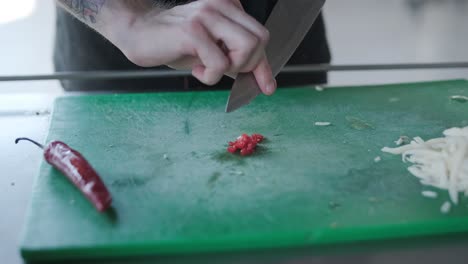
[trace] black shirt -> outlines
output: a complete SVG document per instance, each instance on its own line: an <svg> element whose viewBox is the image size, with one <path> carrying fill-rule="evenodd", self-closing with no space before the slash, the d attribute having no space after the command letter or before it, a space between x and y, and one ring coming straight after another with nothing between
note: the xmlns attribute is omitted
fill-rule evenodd
<svg viewBox="0 0 468 264"><path fill-rule="evenodd" d="M93 30L73 17L61 8L57 8L56 33L54 56L54 63L56 71L83 71L106 70L134 70L143 69L128 60L119 49ZM62 85L65 90L82 90L86 91L97 90L142 91L200 90L209 89L227 89L231 87L233 81L227 77L223 78L220 83L212 87L205 86L192 77L178 77L173 78L115 80L71 81L63 81ZM330 63L330 54L325 33L325 27L321 14L304 40L289 62L289 64L303 64ZM311 74L297 74L279 75L277 79L279 86L326 83L328 76L324 73L315 73ZM262 23L266 21L277 0L244 0L242 3L246 11ZM152 69L168 69L165 65ZM180 4L188 1L174 1Z"/></svg>

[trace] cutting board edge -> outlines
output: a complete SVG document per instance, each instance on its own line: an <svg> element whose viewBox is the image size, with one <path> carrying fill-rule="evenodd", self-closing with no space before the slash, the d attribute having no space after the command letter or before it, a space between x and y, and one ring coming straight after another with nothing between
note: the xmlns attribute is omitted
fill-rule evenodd
<svg viewBox="0 0 468 264"><path fill-rule="evenodd" d="M333 247L334 249L342 247L344 251L349 245L373 243L373 245L383 247L387 245L401 245L414 240L432 243L440 242L445 240L452 241L456 238L467 240L468 228L465 218L454 218L447 221L452 224L451 229L431 231L439 225L437 221L423 221L418 223L381 226L375 227L374 233L368 233L373 228L365 227L335 228L324 229L328 232L318 232L314 233L305 231L279 235L275 234L269 234L269 238L265 240L266 235L258 235L256 239L242 237L228 239L184 240L168 242L139 243L73 248L72 246L59 249L36 248L21 244L20 251L23 258L28 261L43 261L79 259L104 259L122 257L166 256L170 255L234 253L240 253L246 251L254 251L307 248L316 252L320 253L322 248ZM250 240L254 244L240 245L237 240L246 241ZM344 234L355 234L347 239L339 239ZM280 243L265 243L265 241L280 241ZM313 241L320 238L321 242ZM366 251L368 247L360 249ZM194 243L199 247L193 247ZM323 240L324 236L329 238Z"/></svg>

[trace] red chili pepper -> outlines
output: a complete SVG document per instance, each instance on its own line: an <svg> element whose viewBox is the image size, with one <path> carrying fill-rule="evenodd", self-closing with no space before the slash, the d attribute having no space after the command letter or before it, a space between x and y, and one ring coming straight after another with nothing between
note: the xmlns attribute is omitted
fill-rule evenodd
<svg viewBox="0 0 468 264"><path fill-rule="evenodd" d="M241 149L240 154L243 156L247 156L253 154L253 148L252 150L245 148L243 149Z"/></svg>
<svg viewBox="0 0 468 264"><path fill-rule="evenodd" d="M237 141L236 142L235 147L238 149L242 149L246 147L247 143L247 142L243 140L239 140Z"/></svg>
<svg viewBox="0 0 468 264"><path fill-rule="evenodd" d="M253 143L249 143L246 148L247 150L252 151L254 150L257 144L252 142Z"/></svg>
<svg viewBox="0 0 468 264"><path fill-rule="evenodd" d="M231 153L235 153L237 150L238 149L234 146L229 146L227 149L227 151Z"/></svg>
<svg viewBox="0 0 468 264"><path fill-rule="evenodd" d="M59 141L52 141L46 147L28 138L19 138L14 141L17 143L22 140L26 140L31 142L44 150L44 156L46 161L58 170L62 172L82 193L96 208L100 212L104 211L110 206L112 199L110 194L98 174L81 154L64 143Z"/></svg>
<svg viewBox="0 0 468 264"><path fill-rule="evenodd" d="M243 156L247 156L253 154L256 148L257 144L263 141L264 138L265 137L259 134L252 134L252 136L248 136L247 134L243 134L234 142L229 142L229 146L227 149L228 152L233 153L233 154L237 152L237 150L240 150L240 154Z"/></svg>
<svg viewBox="0 0 468 264"><path fill-rule="evenodd" d="M252 134L252 138L255 142L259 143L263 141L264 137L263 135L259 134Z"/></svg>

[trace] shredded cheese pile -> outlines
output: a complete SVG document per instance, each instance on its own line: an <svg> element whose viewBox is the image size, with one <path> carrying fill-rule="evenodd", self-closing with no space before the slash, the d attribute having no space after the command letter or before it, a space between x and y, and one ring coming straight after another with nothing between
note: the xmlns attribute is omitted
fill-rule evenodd
<svg viewBox="0 0 468 264"><path fill-rule="evenodd" d="M444 190L448 190L451 200L454 204L458 204L459 197L459 193L463 192L465 196L468 196L468 127L462 128L451 128L444 131L443 133L445 137L432 139L425 141L419 137L414 138L409 144L395 148L384 147L381 151L397 155L402 155L403 162L409 162L413 164L408 169L410 173L419 178L422 184L439 188Z"/></svg>

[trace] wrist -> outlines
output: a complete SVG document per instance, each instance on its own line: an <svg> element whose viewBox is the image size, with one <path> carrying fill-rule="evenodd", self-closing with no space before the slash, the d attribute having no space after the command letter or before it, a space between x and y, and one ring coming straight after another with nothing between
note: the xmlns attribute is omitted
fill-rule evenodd
<svg viewBox="0 0 468 264"><path fill-rule="evenodd" d="M108 9L105 13L103 11L102 17L106 22L101 26L100 33L108 40L116 46L120 48L128 39L130 34L133 29L136 22L141 15L139 12L135 12L134 10L129 8L120 1L107 1L109 4L114 5L113 7Z"/></svg>
<svg viewBox="0 0 468 264"><path fill-rule="evenodd" d="M149 18L156 16L164 10L155 7L146 9L126 5L124 9L117 14L113 12L114 19L108 21L112 21L106 29L105 37L121 50L125 55L127 51L131 52L135 45L135 43L139 38L140 33L143 31L148 23ZM124 1L124 3L128 1Z"/></svg>

